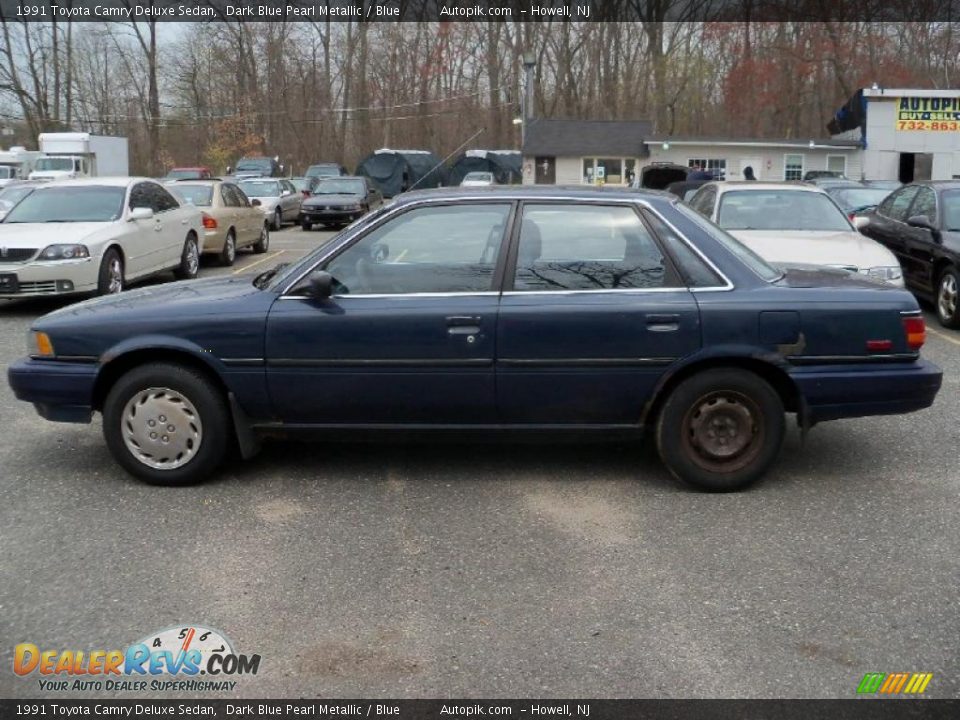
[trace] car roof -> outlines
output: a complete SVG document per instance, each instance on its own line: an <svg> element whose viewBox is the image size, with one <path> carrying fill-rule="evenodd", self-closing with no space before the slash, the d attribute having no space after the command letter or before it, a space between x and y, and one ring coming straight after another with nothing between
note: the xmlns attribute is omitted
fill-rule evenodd
<svg viewBox="0 0 960 720"><path fill-rule="evenodd" d="M320 182L334 181L351 180L366 180L365 176L351 175L342 175L340 176L330 176L318 178Z"/></svg>
<svg viewBox="0 0 960 720"><path fill-rule="evenodd" d="M717 181L705 184L715 185L720 193L737 190L750 190L754 189L765 190L784 190L825 194L823 188L811 184L796 182L754 181Z"/></svg>
<svg viewBox="0 0 960 720"><path fill-rule="evenodd" d="M960 189L960 180L938 180L936 181L920 181L909 184L913 185L924 186L929 186L937 190Z"/></svg>
<svg viewBox="0 0 960 720"><path fill-rule="evenodd" d="M102 186L125 187L137 182L149 182L163 186L158 180L152 178L131 176L132 177L108 177L86 178L68 179L58 180L42 187L54 187L58 188L67 187Z"/></svg>
<svg viewBox="0 0 960 720"><path fill-rule="evenodd" d="M506 200L529 199L595 199L600 198L636 200L641 198L676 200L676 197L668 193L654 190L606 186L602 188L594 186L580 185L494 185L462 188L460 186L408 191L393 198L394 202L409 202L427 199L474 199L501 198Z"/></svg>

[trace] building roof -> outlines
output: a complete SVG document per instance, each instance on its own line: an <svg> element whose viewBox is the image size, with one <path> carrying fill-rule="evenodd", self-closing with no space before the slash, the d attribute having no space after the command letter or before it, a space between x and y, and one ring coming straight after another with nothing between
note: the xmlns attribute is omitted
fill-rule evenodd
<svg viewBox="0 0 960 720"><path fill-rule="evenodd" d="M879 87L878 89L866 88L863 89L863 95L868 98L874 98L893 99L903 97L928 98L960 98L960 89L920 89L898 88L887 88Z"/></svg>
<svg viewBox="0 0 960 720"><path fill-rule="evenodd" d="M525 156L640 156L644 153L643 140L653 131L650 121L607 121L548 119L535 119L528 122L522 151Z"/></svg>
<svg viewBox="0 0 960 720"><path fill-rule="evenodd" d="M647 138L642 142L646 145L661 145L666 142L672 145L714 145L728 147L744 146L751 147L780 147L818 149L832 148L857 149L860 145L859 140L830 138L783 139L769 138L734 138L714 136L653 136Z"/></svg>

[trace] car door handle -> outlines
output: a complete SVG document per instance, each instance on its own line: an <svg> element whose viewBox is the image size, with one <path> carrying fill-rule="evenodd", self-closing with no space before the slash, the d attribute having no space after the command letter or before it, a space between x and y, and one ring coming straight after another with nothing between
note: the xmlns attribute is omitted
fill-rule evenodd
<svg viewBox="0 0 960 720"><path fill-rule="evenodd" d="M648 329L653 332L672 332L679 330L680 316L676 314L651 314L646 316L646 324Z"/></svg>
<svg viewBox="0 0 960 720"><path fill-rule="evenodd" d="M481 332L480 322L482 318L477 316L451 316L446 318L449 336L466 336L467 342L472 343Z"/></svg>
<svg viewBox="0 0 960 720"><path fill-rule="evenodd" d="M154 224L154 228L153 228L155 232L161 232L163 228L162 229L162 224L158 221Z"/></svg>

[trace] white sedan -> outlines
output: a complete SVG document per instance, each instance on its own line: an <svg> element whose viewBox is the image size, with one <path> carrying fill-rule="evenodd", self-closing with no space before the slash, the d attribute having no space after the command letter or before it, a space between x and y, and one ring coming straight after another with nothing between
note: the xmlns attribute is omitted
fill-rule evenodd
<svg viewBox="0 0 960 720"><path fill-rule="evenodd" d="M462 187L490 186L496 184L493 172L475 171L467 173L461 183Z"/></svg>
<svg viewBox="0 0 960 720"><path fill-rule="evenodd" d="M861 234L846 215L824 190L813 185L748 181L744 182L710 182L701 187L689 202L689 206L714 222L767 261L782 266L827 266L841 268L902 287L904 283L901 267L893 253L883 245Z"/></svg>
<svg viewBox="0 0 960 720"><path fill-rule="evenodd" d="M202 213L190 204L182 204L158 182L145 178L98 178L65 181L37 187L12 208L0 224L0 299L86 293L106 294L119 293L129 282L170 270L183 280L197 276L203 234Z"/></svg>

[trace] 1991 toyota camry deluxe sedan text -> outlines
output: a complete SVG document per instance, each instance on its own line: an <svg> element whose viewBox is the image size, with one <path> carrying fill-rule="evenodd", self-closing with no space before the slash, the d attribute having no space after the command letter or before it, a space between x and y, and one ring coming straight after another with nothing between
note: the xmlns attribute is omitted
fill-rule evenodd
<svg viewBox="0 0 960 720"><path fill-rule="evenodd" d="M621 190L516 187L412 192L359 221L301 261L252 277L215 278L147 288L77 304L42 317L31 326L29 357L9 367L9 380L18 398L35 404L43 418L88 423L94 410L102 413L105 439L116 460L131 473L151 483L178 485L205 479L234 448L246 458L256 451L260 436L351 430L600 432L609 437L651 431L664 463L676 477L705 490L742 489L763 475L779 454L787 413L795 413L804 428L835 418L911 412L930 406L941 384L941 370L918 356L926 331L915 299L906 291L842 270L782 270L772 267L700 215L664 195Z"/></svg>

